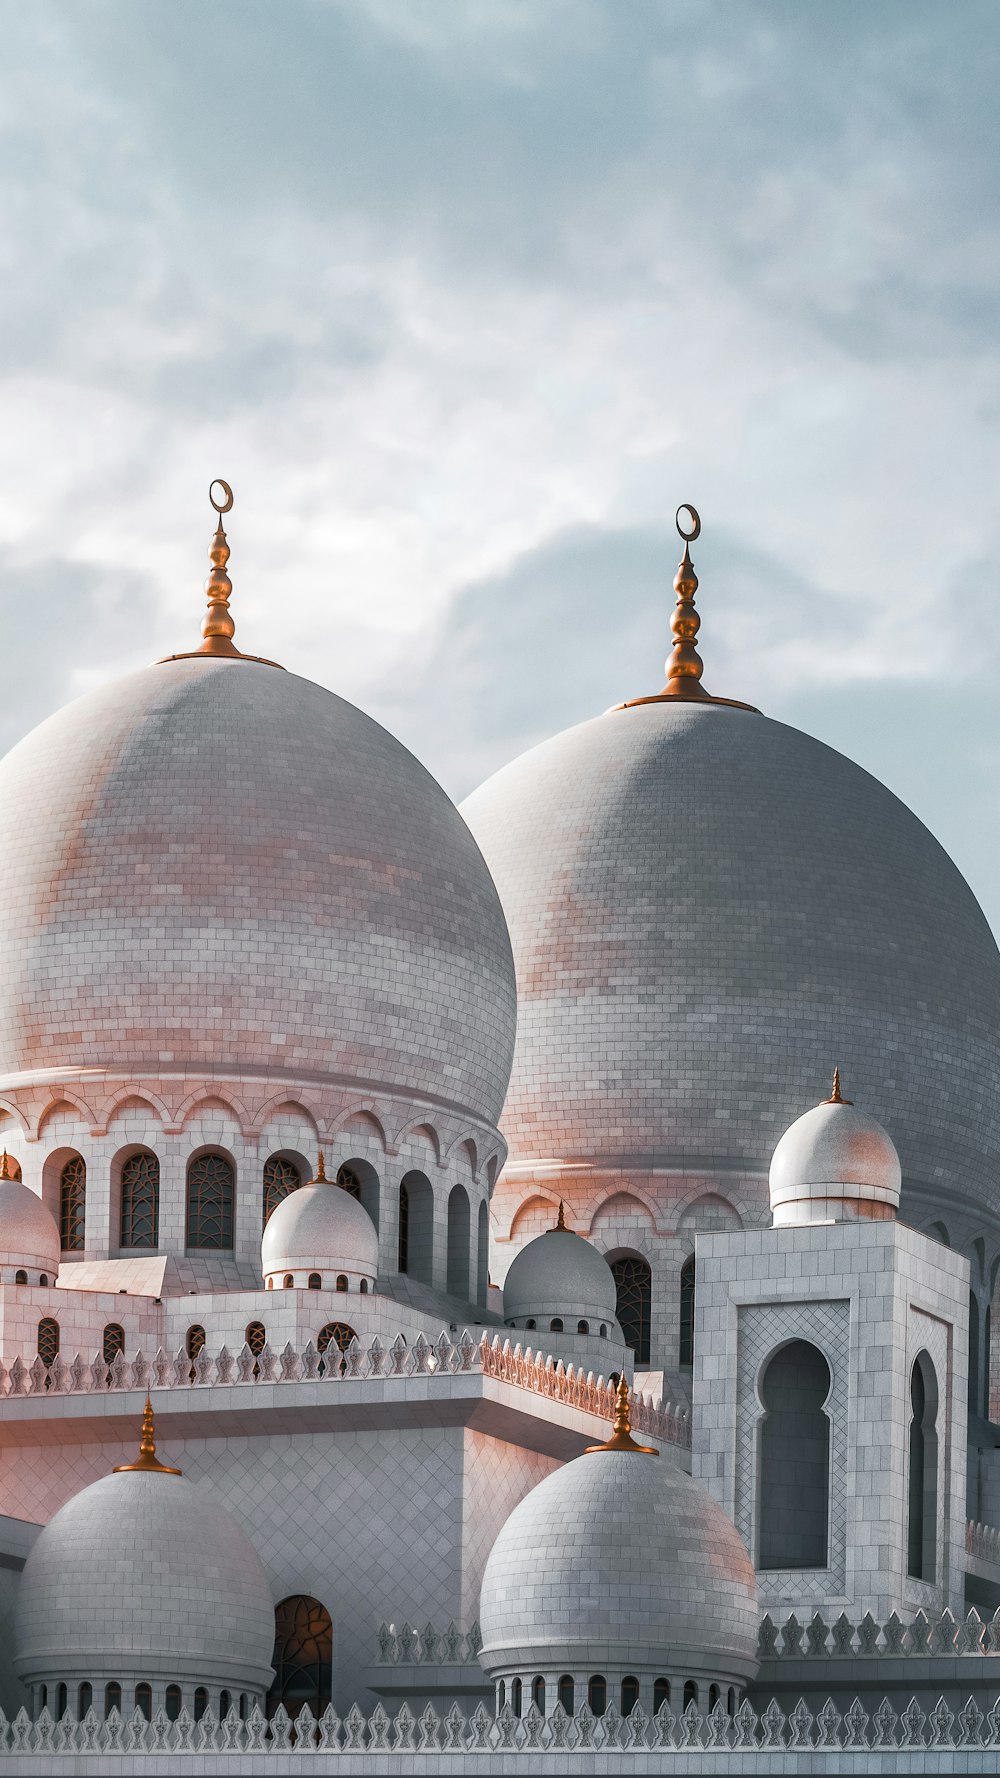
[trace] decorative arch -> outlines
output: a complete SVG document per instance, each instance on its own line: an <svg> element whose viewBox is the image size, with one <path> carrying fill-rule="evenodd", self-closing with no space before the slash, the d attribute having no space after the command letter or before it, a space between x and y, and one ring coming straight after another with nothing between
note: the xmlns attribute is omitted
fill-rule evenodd
<svg viewBox="0 0 1000 1778"><path fill-rule="evenodd" d="M910 1380L911 1414L908 1441L908 1489L907 1570L909 1575L924 1582L935 1583L937 1571L938 1474L938 1443L937 1422L939 1395L935 1368L927 1350L917 1353L912 1366Z"/></svg>
<svg viewBox="0 0 1000 1778"><path fill-rule="evenodd" d="M130 1085L119 1086L104 1102L97 1116L95 1134L105 1134L116 1115L128 1109L140 1109L153 1113L165 1127L173 1124L173 1117L164 1100L144 1086Z"/></svg>
<svg viewBox="0 0 1000 1778"><path fill-rule="evenodd" d="M176 1112L174 1121L177 1128L183 1128L198 1109L223 1111L234 1119L242 1130L252 1127L248 1111L238 1096L230 1092L223 1094L216 1088L211 1089L203 1087L193 1090L184 1100Z"/></svg>
<svg viewBox="0 0 1000 1778"><path fill-rule="evenodd" d="M929 1224L924 1232L931 1238L938 1241L946 1247L951 1248L952 1242L946 1224L940 1219Z"/></svg>
<svg viewBox="0 0 1000 1778"><path fill-rule="evenodd" d="M517 1206L511 1219L507 1238L513 1241L521 1235L526 1225L545 1218L544 1227L554 1227L558 1216L559 1199L548 1194L535 1190L532 1195Z"/></svg>
<svg viewBox="0 0 1000 1778"><path fill-rule="evenodd" d="M685 1226L696 1232L709 1232L708 1225L690 1221L691 1212L703 1203L711 1205L720 1204L731 1212L741 1227L751 1226L760 1219L756 1212L754 1204L736 1187L735 1182L723 1189L717 1184L707 1187L702 1181L675 1201L673 1213L675 1230ZM770 1219L768 1215L765 1222L770 1226ZM734 1226L729 1222L726 1227Z"/></svg>
<svg viewBox="0 0 1000 1778"><path fill-rule="evenodd" d="M468 1193L462 1184L456 1183L449 1192L447 1212L446 1285L447 1293L469 1302L471 1298L470 1262L471 1258L471 1209Z"/></svg>
<svg viewBox="0 0 1000 1778"><path fill-rule="evenodd" d="M439 1131L425 1116L406 1122L396 1133L392 1141L393 1150L398 1153L408 1136L420 1136L428 1142L438 1165L442 1162L442 1145Z"/></svg>
<svg viewBox="0 0 1000 1778"><path fill-rule="evenodd" d="M270 1122L279 1120L282 1113L287 1112L294 1118L303 1120L309 1125L317 1147L320 1142L319 1126L316 1117L308 1105L302 1100L285 1091L272 1094L263 1104L252 1121L252 1127L262 1134Z"/></svg>
<svg viewBox="0 0 1000 1778"><path fill-rule="evenodd" d="M232 1251L234 1243L234 1223L236 1188L236 1167L232 1155L222 1148L213 1146L198 1150L188 1161L186 1180L186 1247L198 1251Z"/></svg>
<svg viewBox="0 0 1000 1778"><path fill-rule="evenodd" d="M473 1136L459 1134L444 1148L444 1156L445 1164L451 1164L456 1154L463 1150L466 1154L472 1183L478 1179L479 1163L478 1144Z"/></svg>
<svg viewBox="0 0 1000 1778"><path fill-rule="evenodd" d="M40 1138L51 1119L61 1112L68 1112L75 1118L80 1120L88 1132L94 1128L94 1114L92 1109L81 1097L71 1090L60 1088L58 1097L54 1097L40 1112L36 1126L36 1136Z"/></svg>
<svg viewBox="0 0 1000 1778"><path fill-rule="evenodd" d="M273 1658L274 1677L267 1699L266 1711L269 1719L282 1704L289 1717L295 1719L306 1703L317 1722L331 1701L333 1629L330 1613L314 1596L299 1594L284 1598L275 1609L275 1640Z"/></svg>
<svg viewBox="0 0 1000 1778"><path fill-rule="evenodd" d="M829 1559L830 1481L830 1422L827 1407L832 1388L832 1370L821 1349L810 1341L800 1338L787 1341L768 1356L758 1376L758 1392L764 1414L759 1426L758 1501L758 1568L762 1570L803 1570L826 1569Z"/></svg>
<svg viewBox="0 0 1000 1778"><path fill-rule="evenodd" d="M342 1133L352 1125L357 1125L362 1128L369 1127L374 1131L384 1152L389 1146L385 1124L371 1107L355 1105L344 1110L335 1118L329 1127L331 1138Z"/></svg>
<svg viewBox="0 0 1000 1778"><path fill-rule="evenodd" d="M593 1212L590 1223L590 1234L596 1233L607 1223L617 1224L638 1214L642 1219L644 1235L656 1232L657 1221L654 1209L644 1196L631 1189L616 1191L601 1201Z"/></svg>
<svg viewBox="0 0 1000 1778"><path fill-rule="evenodd" d="M716 1191L702 1193L688 1200L677 1217L676 1226L679 1235L699 1233L724 1232L742 1229L743 1219L740 1213L725 1195Z"/></svg>
<svg viewBox="0 0 1000 1778"><path fill-rule="evenodd" d="M616 1316L627 1344L633 1352L636 1364L649 1364L652 1299L652 1271L648 1260L636 1251L622 1251L609 1259L617 1290Z"/></svg>
<svg viewBox="0 0 1000 1778"><path fill-rule="evenodd" d="M26 1139L30 1140L34 1139L28 1118L16 1102L5 1098L0 1098L0 1111L6 1112L15 1120Z"/></svg>

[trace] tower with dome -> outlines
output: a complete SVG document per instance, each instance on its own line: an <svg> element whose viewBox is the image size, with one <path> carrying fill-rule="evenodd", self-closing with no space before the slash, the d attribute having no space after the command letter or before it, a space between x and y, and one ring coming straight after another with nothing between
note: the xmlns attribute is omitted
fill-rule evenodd
<svg viewBox="0 0 1000 1778"><path fill-rule="evenodd" d="M236 647L225 518L232 492L219 481L201 642L88 694L47 720L0 761L0 815L9 838L0 892L0 1686L13 1759L93 1753L124 1773L172 1749L274 1772L290 1749L361 1756L374 1773L417 1750L480 1749L476 1770L536 1769L549 1749L600 1750L607 1770L631 1770L636 1749L750 1746L738 1725L778 1712L864 1709L991 1709L1000 1690L1000 1426L993 1423L991 1303L1000 1259L1000 955L970 888L925 828L886 788L830 748L703 684L689 508L666 683L533 748L456 808L419 762L373 720L335 694ZM777 1743L753 1732L760 1770Z"/></svg>

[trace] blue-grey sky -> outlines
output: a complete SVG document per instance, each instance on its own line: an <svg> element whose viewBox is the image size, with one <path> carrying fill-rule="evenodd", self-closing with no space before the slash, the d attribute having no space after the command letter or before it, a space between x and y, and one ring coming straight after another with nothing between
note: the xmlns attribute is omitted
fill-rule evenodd
<svg viewBox="0 0 1000 1778"><path fill-rule="evenodd" d="M38 0L5 8L0 90L0 575L4 622L3 743L99 679L197 640L213 474L236 488L230 531L238 642L347 694L393 728L458 797L526 744L661 681L677 552L672 509L692 499L704 517L697 553L706 684L829 739L897 789L950 849L1000 931L1000 123L1000 11L995 0L719 0Z"/></svg>

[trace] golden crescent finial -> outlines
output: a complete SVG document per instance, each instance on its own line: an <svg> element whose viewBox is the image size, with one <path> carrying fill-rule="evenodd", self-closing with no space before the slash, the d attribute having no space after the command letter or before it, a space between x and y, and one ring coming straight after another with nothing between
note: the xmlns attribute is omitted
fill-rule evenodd
<svg viewBox="0 0 1000 1778"><path fill-rule="evenodd" d="M623 1372L620 1378L616 1390L612 1437L606 1443L585 1448L585 1454L594 1454L604 1452L624 1451L639 1454L660 1455L658 1449L640 1445L631 1437L631 1394L628 1382Z"/></svg>
<svg viewBox="0 0 1000 1778"><path fill-rule="evenodd" d="M234 502L233 492L229 484L222 478L216 478L210 483L209 492L210 504L220 517L231 510ZM215 487L221 487L225 493L225 500L220 504L214 496Z"/></svg>
<svg viewBox="0 0 1000 1778"><path fill-rule="evenodd" d="M156 1456L155 1432L153 1410L148 1390L143 1413L139 1456L136 1461L115 1466L113 1473L141 1472L181 1476L182 1470L162 1464Z"/></svg>
<svg viewBox="0 0 1000 1778"><path fill-rule="evenodd" d="M560 1231L566 1231L566 1226L564 1208L564 1202L560 1200L558 1211L557 1222L555 1226L555 1230Z"/></svg>
<svg viewBox="0 0 1000 1778"><path fill-rule="evenodd" d="M9 1169L9 1157L6 1149L4 1149L0 1161L0 1180L9 1180L11 1176Z"/></svg>
<svg viewBox="0 0 1000 1778"><path fill-rule="evenodd" d="M687 544L698 539L701 532L701 521L697 510L689 503L685 502L678 507L675 516L675 524L680 537ZM681 513L689 513L693 522L691 528L687 530L681 525Z"/></svg>
<svg viewBox="0 0 1000 1778"><path fill-rule="evenodd" d="M209 551L212 569L204 585L208 607L201 624L203 640L198 649L163 657L159 663L196 658L229 659L276 667L280 664L261 657L244 655L233 643L235 624L229 609L229 600L233 589L227 566L231 553L222 521L223 515L230 512L234 503L233 489L224 478L214 478L209 486L209 501L217 516L217 525ZM224 498L216 497L216 489L222 489Z"/></svg>
<svg viewBox="0 0 1000 1778"><path fill-rule="evenodd" d="M315 1182L327 1182L327 1178L325 1168L325 1156L324 1151L320 1150L318 1154L317 1170L315 1176Z"/></svg>
<svg viewBox="0 0 1000 1778"><path fill-rule="evenodd" d="M849 1105L854 1103L842 1097L841 1079L839 1066L835 1066L831 1094L823 1103L828 1104L842 1104Z"/></svg>

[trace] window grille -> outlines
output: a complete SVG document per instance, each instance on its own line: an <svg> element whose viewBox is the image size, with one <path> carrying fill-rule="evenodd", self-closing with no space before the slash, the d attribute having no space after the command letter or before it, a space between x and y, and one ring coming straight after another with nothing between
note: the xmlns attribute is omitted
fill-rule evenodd
<svg viewBox="0 0 1000 1778"><path fill-rule="evenodd" d="M206 1153L197 1157L189 1164L187 1186L187 1247L196 1250L232 1250L233 1243L234 1168L225 1157L216 1153Z"/></svg>
<svg viewBox="0 0 1000 1778"><path fill-rule="evenodd" d="M72 1155L62 1168L60 1179L60 1238L62 1251L67 1252L83 1251L85 1243L85 1218L86 1164L80 1155Z"/></svg>

